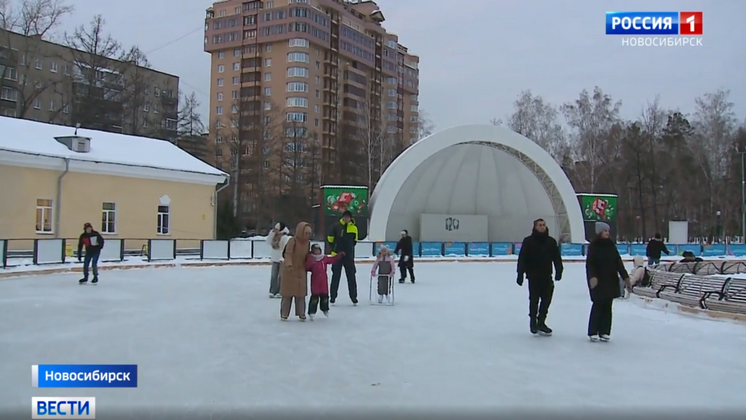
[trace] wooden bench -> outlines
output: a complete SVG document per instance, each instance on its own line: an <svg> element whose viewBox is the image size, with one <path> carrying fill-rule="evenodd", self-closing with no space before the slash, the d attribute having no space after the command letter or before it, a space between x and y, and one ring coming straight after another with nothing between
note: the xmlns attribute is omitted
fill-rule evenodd
<svg viewBox="0 0 746 420"><path fill-rule="evenodd" d="M726 284L719 290L713 290L706 293L701 302L701 306L706 309L730 313L742 314L746 314L746 279L736 278L729 278ZM718 299L711 299L716 295Z"/></svg>
<svg viewBox="0 0 746 420"><path fill-rule="evenodd" d="M721 270L723 274L735 274L746 273L746 264L742 261L725 261L722 266Z"/></svg>
<svg viewBox="0 0 746 420"><path fill-rule="evenodd" d="M671 287L667 285L663 285L656 295L656 297L664 299L687 306L696 307L700 307L704 293L713 290L721 290L724 284L728 279L719 277L694 275L684 275L676 287Z"/></svg>
<svg viewBox="0 0 746 420"><path fill-rule="evenodd" d="M655 298L660 290L672 287L676 287L679 283L679 282L685 274L666 272L668 271L662 271L650 270L650 287L642 287L638 286L633 289L634 293L651 298Z"/></svg>

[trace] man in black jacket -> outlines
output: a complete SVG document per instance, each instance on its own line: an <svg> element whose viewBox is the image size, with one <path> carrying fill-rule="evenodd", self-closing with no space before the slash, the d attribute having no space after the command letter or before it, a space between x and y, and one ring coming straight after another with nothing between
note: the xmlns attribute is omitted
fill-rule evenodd
<svg viewBox="0 0 746 420"><path fill-rule="evenodd" d="M655 233L654 238L649 241L646 248L646 252L648 259L648 266L659 265L662 254L670 255L670 253L662 239L662 235L659 233Z"/></svg>
<svg viewBox="0 0 746 420"><path fill-rule="evenodd" d="M358 230L352 217L351 212L345 211L342 218L339 223L334 225L331 232L327 237L327 241L331 246L332 250L331 255L333 256L344 252L344 255L336 262L332 266L332 275L330 291L330 303L335 303L338 292L342 269L344 269L347 280L349 295L353 305L357 305L358 301L357 297L358 295L356 279L355 254L355 247L358 240Z"/></svg>
<svg viewBox="0 0 746 420"><path fill-rule="evenodd" d="M104 246L104 240L100 233L94 230L90 223L84 223L84 232L80 235L78 245L78 261L80 262L83 248L85 247L84 265L83 269L84 277L78 282L82 284L87 283L89 275L89 266L92 266L93 277L92 282L94 284L98 282L98 262L101 250Z"/></svg>
<svg viewBox="0 0 746 420"><path fill-rule="evenodd" d="M398 242L395 248L394 253L400 256L398 264L400 271L400 276L399 283L405 283L407 276L407 271L409 271L411 282L415 284L415 278L413 268L413 246L412 239L408 234L408 230L403 230L401 233L401 238Z"/></svg>
<svg viewBox="0 0 746 420"><path fill-rule="evenodd" d="M555 281L561 281L563 266L559 246L555 239L549 236L548 228L544 219L536 219L533 224L532 234L524 239L519 254L517 269L517 284L522 287L524 280L524 275L528 278L529 288L529 302L530 330L532 334L541 333L545 335L552 335L552 329L547 326L545 322L552 299L554 288L552 276L552 268L554 264Z"/></svg>

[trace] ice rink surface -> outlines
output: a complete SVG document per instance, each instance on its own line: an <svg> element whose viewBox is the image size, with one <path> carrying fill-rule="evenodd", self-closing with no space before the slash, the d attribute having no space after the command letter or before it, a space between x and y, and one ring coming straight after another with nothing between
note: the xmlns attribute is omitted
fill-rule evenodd
<svg viewBox="0 0 746 420"><path fill-rule="evenodd" d="M746 325L653 309L636 297L616 301L611 343L590 343L585 335L589 302L582 263L567 263L563 280L557 284L548 322L555 332L553 337L534 337L528 332L527 288L515 285L515 263L421 263L416 265L417 284L396 285L396 307L368 306L369 263L358 265L361 305L351 306L343 276L340 297L329 318L304 323L279 321L279 300L267 298L270 266L103 271L99 286L78 286L79 273L0 280L0 407L29 412L31 396L96 396L98 416L118 410L135 415L161 413L171 408L205 412L243 407L308 410L382 406L392 409L544 410L613 407L618 411L672 408L678 412L690 408L746 412L743 381L746 376ZM33 364L139 364L139 386L135 389L32 389L30 371Z"/></svg>

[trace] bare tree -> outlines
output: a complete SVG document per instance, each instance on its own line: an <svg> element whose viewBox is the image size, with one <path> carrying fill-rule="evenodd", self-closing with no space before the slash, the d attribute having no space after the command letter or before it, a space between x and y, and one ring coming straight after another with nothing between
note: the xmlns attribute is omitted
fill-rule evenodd
<svg viewBox="0 0 746 420"><path fill-rule="evenodd" d="M123 107L125 81L124 74L125 69L119 64L127 57L120 43L104 33L105 21L101 15L96 15L87 26L81 25L70 34L65 33L65 42L72 50L73 81L75 100L73 111L74 121L86 128L109 130L121 130L123 123L121 119Z"/></svg>
<svg viewBox="0 0 746 420"><path fill-rule="evenodd" d="M183 103L178 113L178 121L177 130L179 137L189 137L202 135L205 131L205 127L200 114L199 109L201 104L194 91L190 95L181 95L180 103Z"/></svg>
<svg viewBox="0 0 746 420"><path fill-rule="evenodd" d="M417 119L413 126L413 131L410 137L410 144L413 144L418 141L432 134L435 130L435 125L429 117L427 111L420 109L418 114Z"/></svg>
<svg viewBox="0 0 746 420"><path fill-rule="evenodd" d="M567 120L568 125L574 130L574 134L571 138L571 145L576 155L575 161L580 161L581 165L576 165L584 170L587 182L584 186L589 192L596 192L600 173L604 170L607 159L602 153L604 137L607 136L613 125L619 121L620 101L613 102L611 97L603 92L600 87L595 87L592 96L587 90L583 90L575 101L564 104L561 109Z"/></svg>
<svg viewBox="0 0 746 420"><path fill-rule="evenodd" d="M16 96L16 117L26 118L30 110L37 105L42 94L54 90L64 92L64 79L46 78L42 80L30 80L24 69L31 63L39 67L47 58L60 58L41 41L52 39L52 32L61 22L64 16L68 15L74 10L73 6L65 4L64 0L23 0L15 2L11 0L0 0L0 56L10 65L0 65L0 87L12 90L10 96Z"/></svg>
<svg viewBox="0 0 746 420"><path fill-rule="evenodd" d="M559 119L559 113L556 107L544 101L541 96L534 95L528 90L520 93L514 104L514 113L507 118L507 126L512 130L532 140L545 150L560 163L565 143L565 134Z"/></svg>
<svg viewBox="0 0 746 420"><path fill-rule="evenodd" d="M152 66L143 51L138 46L133 46L125 55L122 70L125 81L122 100L124 111L125 124L129 125L129 132L134 135L142 135L160 138L165 137L162 132L159 115L160 111L160 103L151 100L151 91L154 80L152 72L148 71Z"/></svg>

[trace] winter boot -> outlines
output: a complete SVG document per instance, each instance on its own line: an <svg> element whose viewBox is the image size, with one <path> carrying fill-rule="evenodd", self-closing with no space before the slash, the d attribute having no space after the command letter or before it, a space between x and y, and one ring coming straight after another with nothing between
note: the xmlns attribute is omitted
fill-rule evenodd
<svg viewBox="0 0 746 420"><path fill-rule="evenodd" d="M88 279L87 278L83 278L79 280L79 284L84 284L88 282Z"/></svg>
<svg viewBox="0 0 746 420"><path fill-rule="evenodd" d="M98 278L97 276L93 278L91 282L93 284L99 283L98 282Z"/></svg>
<svg viewBox="0 0 746 420"><path fill-rule="evenodd" d="M537 320L535 316L530 316L530 332L535 335L536 334L538 334L538 325Z"/></svg>
<svg viewBox="0 0 746 420"><path fill-rule="evenodd" d="M545 316L539 316L538 323L538 330L540 334L548 336L552 335L553 331L553 330L546 325L545 320Z"/></svg>

